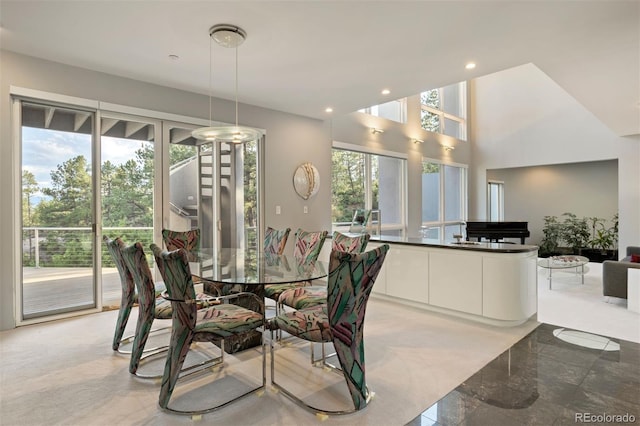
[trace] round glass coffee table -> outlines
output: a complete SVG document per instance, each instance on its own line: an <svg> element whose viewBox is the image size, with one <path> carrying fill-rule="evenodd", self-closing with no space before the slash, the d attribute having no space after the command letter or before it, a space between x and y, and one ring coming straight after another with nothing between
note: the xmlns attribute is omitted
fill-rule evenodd
<svg viewBox="0 0 640 426"><path fill-rule="evenodd" d="M552 289L552 270L557 270L575 268L575 272L581 274L581 284L584 285L584 277L585 271L584 267L589 261L588 257L572 255L565 255L563 256L556 256L540 259L538 262L538 266L549 270L548 281L549 279L549 289Z"/></svg>

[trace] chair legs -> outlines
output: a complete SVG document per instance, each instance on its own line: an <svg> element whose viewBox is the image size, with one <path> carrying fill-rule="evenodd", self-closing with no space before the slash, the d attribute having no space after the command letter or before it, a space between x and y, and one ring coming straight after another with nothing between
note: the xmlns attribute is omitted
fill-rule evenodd
<svg viewBox="0 0 640 426"><path fill-rule="evenodd" d="M186 328L177 326L173 328L171 340L172 344L168 353L161 385L159 400L159 404L162 409L172 413L186 415L197 415L209 413L224 407L237 400L256 392L264 390L266 386L266 350L263 341L262 348L262 383L258 386L250 389L238 396L215 406L197 410L180 410L169 407L169 402L178 380L195 373L200 372L207 368L222 364L224 359L224 340L220 340L220 345L221 355L198 364L183 369L183 365L193 339L193 332Z"/></svg>
<svg viewBox="0 0 640 426"><path fill-rule="evenodd" d="M129 372L141 378L155 379L161 377L161 375L146 375L138 373L138 368L140 364L141 360L167 351L168 345L145 349L145 345L152 330L151 329L153 322L153 312L141 309L139 314L135 336L133 343L129 368ZM170 329L170 327L166 327L161 329L152 331L157 331Z"/></svg>
<svg viewBox="0 0 640 426"><path fill-rule="evenodd" d="M123 335L132 309L133 304L133 300L123 299L119 310L114 336L112 344L112 349L117 351L121 353L130 353L119 349L121 344L130 342L133 336L129 336L123 339Z"/></svg>
<svg viewBox="0 0 640 426"><path fill-rule="evenodd" d="M308 404L298 397L276 382L275 373L274 340L274 331L273 327L270 331L271 335L270 344L271 366L271 385L276 389L281 392L301 407L315 414L328 415L341 415L354 413L366 407L375 394L369 391L366 385L361 388L362 392L358 391L356 396L353 395L353 387L349 379L349 374L342 371L345 377L354 405L354 409L346 410L328 410L312 406ZM364 400L359 396L364 395ZM340 359L342 366L342 360Z"/></svg>

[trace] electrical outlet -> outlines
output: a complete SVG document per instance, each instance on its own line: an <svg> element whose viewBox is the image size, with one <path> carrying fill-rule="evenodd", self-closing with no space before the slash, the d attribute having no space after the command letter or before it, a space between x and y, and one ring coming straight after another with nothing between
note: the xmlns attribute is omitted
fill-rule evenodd
<svg viewBox="0 0 640 426"><path fill-rule="evenodd" d="M276 208L275 214L278 215L282 214L281 213L281 206L277 205Z"/></svg>
<svg viewBox="0 0 640 426"><path fill-rule="evenodd" d="M303 208L303 213L306 214L308 213L308 206L305 205Z"/></svg>

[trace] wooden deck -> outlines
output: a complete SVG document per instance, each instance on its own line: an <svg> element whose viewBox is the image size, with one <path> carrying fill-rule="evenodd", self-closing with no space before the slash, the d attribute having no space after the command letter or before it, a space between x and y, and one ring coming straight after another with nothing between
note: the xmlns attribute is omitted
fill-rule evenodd
<svg viewBox="0 0 640 426"><path fill-rule="evenodd" d="M95 303L92 278L92 268L23 268L23 315L27 318L45 312L69 310L80 307L92 307ZM119 305L121 297L121 290L120 279L116 268L102 268L102 282L103 306Z"/></svg>

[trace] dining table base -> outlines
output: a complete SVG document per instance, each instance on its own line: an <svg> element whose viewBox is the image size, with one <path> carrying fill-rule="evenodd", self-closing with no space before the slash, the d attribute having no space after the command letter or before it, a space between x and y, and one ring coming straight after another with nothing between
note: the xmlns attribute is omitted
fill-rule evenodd
<svg viewBox="0 0 640 426"><path fill-rule="evenodd" d="M237 284L233 285L208 280L204 279L203 288L204 293L212 296L216 296L220 294L225 295L241 292L248 292L256 294L260 299L264 301L264 286L248 285ZM224 340L224 348L225 352L231 354L243 351L251 348L258 347L262 344L262 333L258 331L254 331L241 335L233 336ZM264 314L264 303L260 304L252 297L240 297L232 302L239 306ZM214 344L220 346L219 342Z"/></svg>

